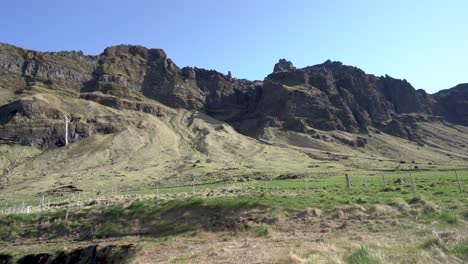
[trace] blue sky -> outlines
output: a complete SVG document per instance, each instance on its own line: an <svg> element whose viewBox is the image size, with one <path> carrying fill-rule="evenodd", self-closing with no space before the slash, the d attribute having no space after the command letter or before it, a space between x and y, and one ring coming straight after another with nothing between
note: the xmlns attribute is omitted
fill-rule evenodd
<svg viewBox="0 0 468 264"><path fill-rule="evenodd" d="M288 58L298 67L317 64L329 59L341 61L346 64L357 66L367 72L378 75L387 74L397 78L406 79L416 87L432 92L451 87L462 82L468 82L468 1L396 0L264 0L174 0L170 1L144 0L121 1L87 0L76 1L54 0L2 0L0 41L23 47L42 51L81 50L87 54L99 54L107 46L119 44L137 44L154 48L163 48L178 66L193 66L217 70L226 73L229 69L236 78L262 79L269 73L279 58Z"/></svg>

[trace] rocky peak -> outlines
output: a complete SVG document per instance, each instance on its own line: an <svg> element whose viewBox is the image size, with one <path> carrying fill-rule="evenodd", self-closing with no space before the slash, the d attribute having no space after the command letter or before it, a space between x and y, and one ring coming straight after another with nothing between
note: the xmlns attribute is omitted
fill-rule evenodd
<svg viewBox="0 0 468 264"><path fill-rule="evenodd" d="M439 91L433 95L436 102L433 106L433 110L434 114L442 116L446 120L450 122L464 125L468 127L468 83L463 83L465 84L460 84L452 88Z"/></svg>
<svg viewBox="0 0 468 264"><path fill-rule="evenodd" d="M279 121L279 125L286 129L298 130L299 132L307 131L311 128L326 130L342 130L350 132L366 131L371 127L382 127L381 124L393 119L399 124L399 115L409 113L418 113L431 114L432 97L425 93L415 90L408 81L395 79L388 76L384 77L377 77L366 73L357 67L344 65L340 62L328 60L324 63L299 69L290 69L288 61L280 61L275 67L275 72L271 74L265 79L257 115L260 120L267 120L273 118Z"/></svg>
<svg viewBox="0 0 468 264"><path fill-rule="evenodd" d="M281 59L278 61L279 62L275 64L273 72L276 73L276 72L280 72L291 71L295 69L295 68L292 62L285 59Z"/></svg>

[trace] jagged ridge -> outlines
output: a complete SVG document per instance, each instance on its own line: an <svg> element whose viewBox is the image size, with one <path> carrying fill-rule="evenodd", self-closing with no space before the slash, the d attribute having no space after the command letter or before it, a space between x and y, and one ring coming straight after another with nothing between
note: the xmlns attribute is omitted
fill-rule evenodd
<svg viewBox="0 0 468 264"><path fill-rule="evenodd" d="M228 122L244 134L262 137L269 126L313 135L316 129L327 131L338 130L356 133L377 129L393 135L418 141L419 137L413 130L416 122L439 120L468 126L467 88L465 84L430 96L423 90L416 90L405 80L370 75L357 68L330 61L301 69L295 68L291 62L284 59L274 66L274 72L261 81L240 80L216 71L187 67L181 69L171 61L162 49L148 49L140 46L122 45L107 48L99 56L86 56L81 52L39 52L26 50L4 44L0 44L0 67L5 76L13 75L17 82L16 87L7 87L19 94L27 94L28 89L38 83L51 89L55 86L64 87L77 98L93 101L118 109L127 109L141 111L160 116L171 110L163 106L202 111L220 120ZM49 121L62 122L64 111L39 98L24 98L0 107L1 132L0 141L36 145L46 147L63 145L60 129ZM92 128L88 125L80 126L71 124L77 129L72 133L78 140L99 130L111 132L123 129L104 125ZM20 115L30 120L48 120L31 123L21 121L16 115ZM22 133L25 127L34 127L35 133ZM30 139L40 131L38 138Z"/></svg>

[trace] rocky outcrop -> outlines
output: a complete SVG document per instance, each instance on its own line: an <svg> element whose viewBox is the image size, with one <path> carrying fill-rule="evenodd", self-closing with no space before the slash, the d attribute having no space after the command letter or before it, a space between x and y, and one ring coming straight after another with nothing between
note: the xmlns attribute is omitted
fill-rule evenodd
<svg viewBox="0 0 468 264"><path fill-rule="evenodd" d="M220 111L225 115L230 116L239 109L225 109L232 107L237 108L240 104L242 109L251 97L251 92L258 83L236 79L213 70L209 70L187 67L181 69L174 64L161 49L149 49L139 46L120 45L108 48L99 56L98 64L94 72L94 79L86 84L82 91L84 93L99 91L104 93L122 97L126 97L130 94L129 90L139 91L146 97L156 100L170 107L201 110L216 113Z"/></svg>
<svg viewBox="0 0 468 264"><path fill-rule="evenodd" d="M160 117L165 115L166 111L161 107L149 104L142 101L136 100L134 101L123 98L117 96L95 93L81 93L80 98L96 102L100 104L120 110L131 110L149 113L156 116Z"/></svg>
<svg viewBox="0 0 468 264"><path fill-rule="evenodd" d="M278 69L266 78L262 90L262 96L257 107L255 115L261 124L268 119L273 118L279 121L283 128L300 132L306 131L312 128L323 130L342 130L352 132L364 130L375 122L386 120L391 118L389 110L390 106L378 92L378 79L367 75L362 71L354 67L344 66L340 63L328 61L323 64L302 69L288 68L277 66L285 63L280 61L274 69Z"/></svg>
<svg viewBox="0 0 468 264"><path fill-rule="evenodd" d="M28 264L32 263L45 264L73 264L84 263L107 264L124 264L129 262L134 256L137 250L135 245L131 244L129 245L122 245L116 246L112 245L106 246L90 246L82 248L79 248L69 252L62 251L55 254L45 253L32 254L23 256L15 261L13 256L5 254L0 255L0 263L9 264Z"/></svg>
<svg viewBox="0 0 468 264"><path fill-rule="evenodd" d="M198 109L203 107L203 98L199 90L195 89L182 80L180 70L167 56L162 49L148 49L138 46L121 45L107 48L99 57L97 66L93 73L94 79L83 88L81 92L88 92L99 91L110 94L120 96L127 93L125 89L135 90L141 92L144 96L158 101L175 108Z"/></svg>
<svg viewBox="0 0 468 264"><path fill-rule="evenodd" d="M184 72L191 71L191 79L187 78L186 81L194 83L205 97L203 110L212 116L223 121L235 122L240 120L250 111L252 111L255 104L258 99L258 90L264 84L259 81L250 81L243 79L238 79L230 77L213 70L209 70L194 68L183 68Z"/></svg>
<svg viewBox="0 0 468 264"><path fill-rule="evenodd" d="M34 146L44 149L52 147L59 147L65 145L65 116L70 115L44 101L34 97L30 99L22 99L0 107L0 143L15 144ZM106 134L121 131L124 127L121 122L117 122L116 117L111 116L95 118L85 119L72 114L69 118L68 131L69 142L73 142L89 136L96 133Z"/></svg>
<svg viewBox="0 0 468 264"><path fill-rule="evenodd" d="M399 113L421 113L432 114L432 106L434 102L433 98L422 89L417 90L408 82L404 80L395 79L387 75L386 76L379 78L379 84L380 90L387 101L391 104L392 108L392 112Z"/></svg>
<svg viewBox="0 0 468 264"><path fill-rule="evenodd" d="M321 64L300 69L296 69L290 62L282 59L275 65L274 72L267 76L261 89L261 96L254 112L249 118L257 120L255 125L261 129L269 126L273 126L304 133L308 133L314 129L327 130L341 130L354 133L367 131L372 127L378 128L389 134L413 140L419 140L414 131L417 122L408 122L408 114L424 117L419 120L423 121L436 112L444 114L443 109L448 109L448 106L440 106L441 96L432 96L421 90L416 90L405 80L394 79L388 76L380 77L369 75L355 67L344 65L340 62L327 61ZM457 104L459 109L467 109L462 98ZM459 114L450 120L464 124ZM452 109L447 112L460 113L460 110ZM459 92L452 92L460 98Z"/></svg>
<svg viewBox="0 0 468 264"><path fill-rule="evenodd" d="M295 68L292 62L285 59L280 59L278 63L276 64L275 64L273 72L275 73L280 72L287 71L291 71L295 69Z"/></svg>
<svg viewBox="0 0 468 264"><path fill-rule="evenodd" d="M468 126L468 84L460 84L450 89L443 90L433 95L437 103L433 107L433 112L438 115L442 116L446 121L453 123Z"/></svg>
<svg viewBox="0 0 468 264"><path fill-rule="evenodd" d="M92 79L92 74L96 60L93 56L86 56L81 52L53 52L49 53L45 52L39 52L26 50L5 44L0 44L0 67L11 72L25 76L40 78L48 80L62 80L70 82L82 83Z"/></svg>

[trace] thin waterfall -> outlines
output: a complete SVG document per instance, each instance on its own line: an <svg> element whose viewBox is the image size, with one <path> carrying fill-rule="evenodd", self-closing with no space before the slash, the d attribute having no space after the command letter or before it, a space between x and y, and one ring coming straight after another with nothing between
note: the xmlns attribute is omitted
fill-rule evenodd
<svg viewBox="0 0 468 264"><path fill-rule="evenodd" d="M68 139L68 134L69 120L67 116L65 115L64 114L65 120L65 145L67 146L69 144Z"/></svg>

